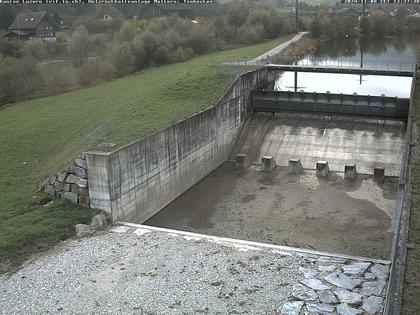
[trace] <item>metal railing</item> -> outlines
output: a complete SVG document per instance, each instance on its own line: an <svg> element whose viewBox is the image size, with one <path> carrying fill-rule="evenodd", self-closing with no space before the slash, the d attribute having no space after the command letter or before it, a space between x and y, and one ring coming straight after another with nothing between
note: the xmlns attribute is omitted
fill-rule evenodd
<svg viewBox="0 0 420 315"><path fill-rule="evenodd" d="M360 60L352 59L337 59L313 57L306 58L298 60L288 56L273 56L275 57L270 57L263 60L234 60L223 62L222 65L226 67L262 67L269 64L284 65L294 65L299 67L318 68L360 69L390 71L404 71L415 72L417 68L416 63L390 60L366 59L362 64Z"/></svg>

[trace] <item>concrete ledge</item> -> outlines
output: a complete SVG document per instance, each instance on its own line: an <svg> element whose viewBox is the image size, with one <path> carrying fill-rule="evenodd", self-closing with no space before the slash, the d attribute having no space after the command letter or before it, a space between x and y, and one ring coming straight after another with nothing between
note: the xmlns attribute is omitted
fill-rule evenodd
<svg viewBox="0 0 420 315"><path fill-rule="evenodd" d="M303 172L303 168L300 159L290 159L288 163L288 174L291 175L297 175L302 173Z"/></svg>
<svg viewBox="0 0 420 315"><path fill-rule="evenodd" d="M263 156L261 160L262 160L263 170L263 171L268 172L270 172L277 166L275 161L273 157L274 156Z"/></svg>
<svg viewBox="0 0 420 315"><path fill-rule="evenodd" d="M327 252L308 249L265 243L231 238L212 235L191 232L159 227L118 221L115 223L125 226L139 228L147 230L191 237L191 238L204 239L209 240L213 242L222 244L229 247L235 244L246 246L258 247L267 249L276 250L297 254L303 256L322 256L334 258L338 258L358 260L389 265L391 261L359 256L354 256L336 253Z"/></svg>
<svg viewBox="0 0 420 315"><path fill-rule="evenodd" d="M379 166L374 168L374 181L379 183L383 183L384 181L385 175L385 171L384 167L381 167Z"/></svg>
<svg viewBox="0 0 420 315"><path fill-rule="evenodd" d="M354 180L357 176L356 164L352 164L348 165L345 165L344 172L344 179L347 180Z"/></svg>
<svg viewBox="0 0 420 315"><path fill-rule="evenodd" d="M245 154L237 154L236 157L235 164L236 168L241 169L245 169L249 167L250 165L250 161L247 155Z"/></svg>
<svg viewBox="0 0 420 315"><path fill-rule="evenodd" d="M316 164L316 176L318 177L325 178L328 176L329 170L329 166L327 161L318 161Z"/></svg>

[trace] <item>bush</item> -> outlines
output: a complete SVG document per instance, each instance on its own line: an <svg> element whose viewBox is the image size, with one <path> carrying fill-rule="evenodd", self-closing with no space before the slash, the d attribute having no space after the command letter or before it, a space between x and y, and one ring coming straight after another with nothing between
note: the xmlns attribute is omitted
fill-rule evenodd
<svg viewBox="0 0 420 315"><path fill-rule="evenodd" d="M110 60L114 67L116 75L120 77L128 74L133 72L135 59L134 55L132 52L130 44L124 43L115 46L112 50L110 54Z"/></svg>
<svg viewBox="0 0 420 315"><path fill-rule="evenodd" d="M47 57L48 54L46 45L42 40L38 39L31 39L25 43L24 50L24 55L27 57L33 58L35 61L39 61Z"/></svg>
<svg viewBox="0 0 420 315"><path fill-rule="evenodd" d="M23 56L23 42L16 40L9 40L5 38L0 38L0 54L4 56L9 56L17 58L19 58Z"/></svg>
<svg viewBox="0 0 420 315"><path fill-rule="evenodd" d="M90 44L89 33L83 25L81 25L76 28L72 34L70 42L68 49L69 55L71 55L73 59L75 65L79 66L86 62L89 52L90 48Z"/></svg>
<svg viewBox="0 0 420 315"><path fill-rule="evenodd" d="M78 78L79 76L79 81L82 86L87 86L95 84L100 82L107 81L113 78L114 68L110 63L98 60L92 60L94 61L89 61L83 64L79 69Z"/></svg>
<svg viewBox="0 0 420 315"><path fill-rule="evenodd" d="M35 61L31 58L24 58L18 59L11 57L8 57L0 59L0 82L3 82L0 86L0 101L3 103L7 103L30 98L36 89L43 85L42 79L37 70Z"/></svg>

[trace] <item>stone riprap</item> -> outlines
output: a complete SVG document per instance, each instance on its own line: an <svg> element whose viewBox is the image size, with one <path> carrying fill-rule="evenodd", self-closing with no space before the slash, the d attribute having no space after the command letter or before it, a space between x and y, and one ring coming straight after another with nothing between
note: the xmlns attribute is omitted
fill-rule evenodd
<svg viewBox="0 0 420 315"><path fill-rule="evenodd" d="M388 279L389 269L389 265L382 263L376 263L365 261L352 261L349 259L316 259L314 257L311 268L299 269L305 279L294 285L288 301L283 305L282 314L295 314L299 315L301 310L306 314L338 314L342 315L373 314L382 314L385 302L386 286ZM298 312L291 311L293 305L297 309L300 307ZM296 303L297 301L304 302L303 304L291 304L292 302Z"/></svg>
<svg viewBox="0 0 420 315"><path fill-rule="evenodd" d="M55 175L49 178L46 182L42 184L41 189L44 192L54 198L67 199L74 203L83 205L90 206L87 166L85 157L83 156L72 163Z"/></svg>
<svg viewBox="0 0 420 315"><path fill-rule="evenodd" d="M263 314L360 314L372 311L380 314L384 301L384 292L368 296L361 292L361 285L380 279L387 281L388 267L383 261L368 262L355 258L330 256L312 251L304 252L296 249L228 239L143 226L125 226L121 225L86 238L66 241L44 255L30 261L13 274L0 276L0 313L9 314L95 314L99 313L118 314L223 314L238 313ZM349 293L362 295L362 301L352 304L341 302L335 292L340 290L339 296L344 297L343 289L325 280L330 273L344 273L344 267L359 262L366 262L370 264L366 271L375 275L375 280L366 280L363 274L348 274L362 282Z"/></svg>

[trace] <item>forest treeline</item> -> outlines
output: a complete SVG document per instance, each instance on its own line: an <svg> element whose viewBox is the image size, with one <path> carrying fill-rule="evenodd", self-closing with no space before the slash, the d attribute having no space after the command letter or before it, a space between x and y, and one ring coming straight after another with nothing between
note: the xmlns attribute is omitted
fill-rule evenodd
<svg viewBox="0 0 420 315"><path fill-rule="evenodd" d="M0 81L5 83L0 86L0 102L4 104L34 97L56 94L66 90L95 84L142 70L147 67L188 60L195 56L218 50L257 43L289 33L293 30L293 17L283 15L269 6L257 6L248 1L233 1L226 13L214 19L199 18L193 21L172 16L138 21L116 17L109 21L93 18L80 19L74 22L67 38L59 40L54 43L46 43L38 39L26 41L8 40L3 38L0 42ZM64 59L70 62L58 61Z"/></svg>
<svg viewBox="0 0 420 315"><path fill-rule="evenodd" d="M386 12L382 10L369 9L363 18L361 12L355 12L342 15L335 14L329 7L321 7L316 18L313 19L309 27L312 37L323 39L332 39L359 36L359 35L378 38L388 36L396 36L415 35L419 34L420 28L420 16L417 14L410 14L410 10L406 7L401 6L392 11Z"/></svg>

